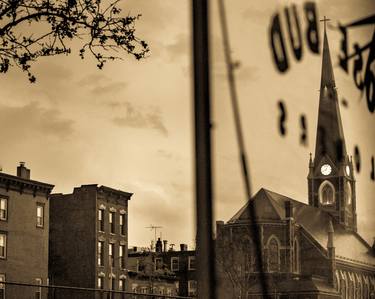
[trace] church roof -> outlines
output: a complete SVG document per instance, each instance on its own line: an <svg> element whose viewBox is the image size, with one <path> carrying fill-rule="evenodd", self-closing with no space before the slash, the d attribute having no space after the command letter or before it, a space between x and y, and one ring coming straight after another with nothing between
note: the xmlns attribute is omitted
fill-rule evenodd
<svg viewBox="0 0 375 299"><path fill-rule="evenodd" d="M320 209L306 204L288 197L262 188L228 221L228 224L248 223L250 219L249 206L251 203L255 209L256 221L279 221L286 220L285 209L285 201L291 201L293 208L293 216L295 221L325 250L328 242L328 235L327 231L330 227L330 223L333 219L329 213ZM346 230L341 224L333 221L334 237L333 243L335 248L336 258L352 262L356 261L369 266L375 266L375 257L370 254L371 247L362 238L358 233Z"/></svg>

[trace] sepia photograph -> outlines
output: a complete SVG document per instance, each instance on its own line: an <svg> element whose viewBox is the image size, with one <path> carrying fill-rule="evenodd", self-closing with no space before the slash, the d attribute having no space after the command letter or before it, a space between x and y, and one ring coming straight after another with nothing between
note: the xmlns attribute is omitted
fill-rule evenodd
<svg viewBox="0 0 375 299"><path fill-rule="evenodd" d="M0 0L0 157L0 299L375 299L375 0L12 0Z"/></svg>

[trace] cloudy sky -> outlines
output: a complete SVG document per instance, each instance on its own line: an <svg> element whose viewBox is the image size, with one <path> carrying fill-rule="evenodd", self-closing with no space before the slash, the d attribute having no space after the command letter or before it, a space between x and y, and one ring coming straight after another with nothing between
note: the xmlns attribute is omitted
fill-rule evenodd
<svg viewBox="0 0 375 299"><path fill-rule="evenodd" d="M37 80L37 84L29 84L26 75L15 69L0 77L0 132L3 142L0 152L0 163L4 172L14 174L19 161L26 161L33 179L55 184L55 192L70 193L76 185L96 183L135 193L130 203L129 222L129 245L148 245L154 234L146 227L151 225L163 226L162 237L175 244L186 243L192 245L195 237L194 218L193 141L190 0L123 0L124 11L133 14L141 13L142 17L137 24L137 34L150 43L151 55L141 62L125 56L125 60L107 64L103 70L98 70L92 58L81 61L75 48L70 56L41 59L33 67ZM241 64L236 74L247 151L249 155L253 192L263 187L289 196L307 203L307 176L309 152L314 152L320 78L321 58L309 49L305 33L307 26L303 7L306 1L289 1L234 0L226 1L233 58ZM227 221L244 204L245 200L239 164L227 83L216 1L212 1L211 15L211 28L213 97L212 101L214 122L213 139L215 198L215 218ZM365 99L355 87L351 73L353 67L351 61L348 75L337 65L341 34L331 27L328 32L339 97L349 103L341 108L348 152L353 153L355 144L359 146L361 157L361 170L357 174L357 206L359 231L370 243L375 232L374 205L375 182L370 179L371 157L375 155L375 115L369 112ZM316 0L318 18L326 15L332 20L330 25L346 24L371 14L374 10L373 1ZM289 70L281 75L276 69L269 46L269 28L272 16L279 12L289 60ZM303 57L299 62L294 59L288 39L284 8L295 3L303 33ZM374 25L349 30L350 50L356 41L362 45L370 42ZM287 109L287 136L281 137L278 130L279 112L278 103L282 99ZM299 143L300 128L299 116L306 115L308 143L305 147Z"/></svg>

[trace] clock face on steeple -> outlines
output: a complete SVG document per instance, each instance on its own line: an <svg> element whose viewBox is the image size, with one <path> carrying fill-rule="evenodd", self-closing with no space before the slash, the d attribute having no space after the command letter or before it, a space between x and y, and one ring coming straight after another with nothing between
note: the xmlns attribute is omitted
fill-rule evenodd
<svg viewBox="0 0 375 299"><path fill-rule="evenodd" d="M329 175L331 172L332 171L332 167L328 164L325 164L321 166L321 173L324 175Z"/></svg>

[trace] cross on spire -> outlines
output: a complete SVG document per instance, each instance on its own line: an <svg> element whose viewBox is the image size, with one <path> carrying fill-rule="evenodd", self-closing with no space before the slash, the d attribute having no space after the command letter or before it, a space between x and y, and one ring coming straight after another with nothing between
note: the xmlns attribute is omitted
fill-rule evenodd
<svg viewBox="0 0 375 299"><path fill-rule="evenodd" d="M326 30L326 22L330 21L330 19L326 18L326 16L324 16L324 17L321 21L320 19L320 22L324 22L324 30Z"/></svg>

